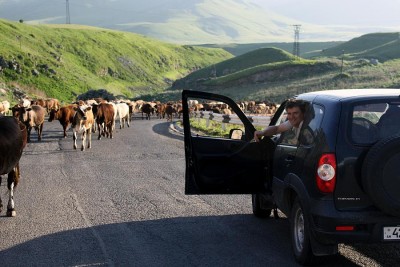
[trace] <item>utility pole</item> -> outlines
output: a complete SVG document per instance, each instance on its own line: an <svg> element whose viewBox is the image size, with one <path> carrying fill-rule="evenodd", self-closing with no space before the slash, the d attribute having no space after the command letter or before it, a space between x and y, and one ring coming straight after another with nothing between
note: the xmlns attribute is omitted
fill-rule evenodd
<svg viewBox="0 0 400 267"><path fill-rule="evenodd" d="M300 56L300 50L299 37L300 29L301 25L292 25L294 28L294 36L293 51L293 55L297 58L301 57Z"/></svg>
<svg viewBox="0 0 400 267"><path fill-rule="evenodd" d="M69 0L66 0L66 24L70 24L70 19L69 4Z"/></svg>

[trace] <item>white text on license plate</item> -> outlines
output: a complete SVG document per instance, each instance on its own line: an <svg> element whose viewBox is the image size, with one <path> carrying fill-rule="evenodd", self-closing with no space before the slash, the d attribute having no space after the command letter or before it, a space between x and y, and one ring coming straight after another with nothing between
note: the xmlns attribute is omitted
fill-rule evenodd
<svg viewBox="0 0 400 267"><path fill-rule="evenodd" d="M384 227L383 230L384 240L400 240L400 226L395 226L397 227Z"/></svg>

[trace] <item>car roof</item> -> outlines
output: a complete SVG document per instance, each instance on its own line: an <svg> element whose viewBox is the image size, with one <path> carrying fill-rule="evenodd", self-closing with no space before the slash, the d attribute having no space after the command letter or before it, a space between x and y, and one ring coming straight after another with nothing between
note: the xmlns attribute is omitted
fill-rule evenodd
<svg viewBox="0 0 400 267"><path fill-rule="evenodd" d="M400 89L390 88L389 89L385 88L370 88L366 89L347 89L331 90L317 91L305 93L298 95L298 98L312 99L316 97L320 98L325 96L326 97L338 100L353 98L377 97L387 96L396 97L400 97Z"/></svg>

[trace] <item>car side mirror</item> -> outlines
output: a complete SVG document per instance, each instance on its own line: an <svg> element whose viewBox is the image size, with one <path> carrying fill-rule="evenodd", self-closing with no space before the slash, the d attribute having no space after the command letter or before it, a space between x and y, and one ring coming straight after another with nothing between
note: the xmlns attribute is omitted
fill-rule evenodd
<svg viewBox="0 0 400 267"><path fill-rule="evenodd" d="M229 134L229 138L232 139L238 140L242 140L242 138L244 134L244 132L240 129L231 129Z"/></svg>

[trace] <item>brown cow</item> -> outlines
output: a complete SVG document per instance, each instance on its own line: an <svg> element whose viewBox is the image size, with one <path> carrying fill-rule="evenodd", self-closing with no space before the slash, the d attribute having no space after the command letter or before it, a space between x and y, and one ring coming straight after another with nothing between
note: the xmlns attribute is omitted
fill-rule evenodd
<svg viewBox="0 0 400 267"><path fill-rule="evenodd" d="M99 133L98 138L98 140L100 140L102 135L108 137L112 139L113 137L113 131L115 123L115 111L113 105L108 103L100 103L97 107L97 113L96 122L98 126Z"/></svg>
<svg viewBox="0 0 400 267"><path fill-rule="evenodd" d="M47 112L50 112L51 109L56 109L57 111L60 107L60 103L58 99L52 98L53 99L49 99L46 101L47 107Z"/></svg>
<svg viewBox="0 0 400 267"><path fill-rule="evenodd" d="M160 119L165 118L165 110L167 105L162 103L158 103L156 106L156 112L159 118Z"/></svg>
<svg viewBox="0 0 400 267"><path fill-rule="evenodd" d="M24 146L25 148L27 136L25 126L16 119L17 118L6 116L0 116L0 151L3 151L0 154L0 184L1 186L2 175L7 174L8 176L7 183L7 187L9 191L9 198L7 206L7 216L12 217L16 216L14 201L14 189L18 184L20 177L19 161L21 157ZM0 212L2 211L3 205L0 196Z"/></svg>
<svg viewBox="0 0 400 267"><path fill-rule="evenodd" d="M69 125L72 124L74 113L75 115L74 105L70 105L62 107L58 110L52 109L51 108L48 121L51 122L55 119L59 120L60 124L62 125L65 139L67 136L67 132L66 132Z"/></svg>
<svg viewBox="0 0 400 267"><path fill-rule="evenodd" d="M36 105L34 105L29 108L21 107L20 107L18 113L19 111L19 120L24 124L25 124L27 132L27 141L30 142L30 136L31 130L33 127L37 131L38 137L38 141L41 141L42 137L42 133L45 116L46 111L43 107Z"/></svg>
<svg viewBox="0 0 400 267"><path fill-rule="evenodd" d="M174 106L170 104L167 104L165 110L166 115L167 117L167 121L171 121L172 123L173 115L177 112Z"/></svg>
<svg viewBox="0 0 400 267"><path fill-rule="evenodd" d="M86 139L88 138L88 142L87 149L91 148L91 140L92 126L94 123L94 118L92 110L92 107L85 105L81 105L77 107L74 107L75 113L73 117L72 126L71 126L73 130L73 140L74 144L72 148L77 149L77 134L81 134L82 143L81 147L81 151L85 150L86 143Z"/></svg>
<svg viewBox="0 0 400 267"><path fill-rule="evenodd" d="M31 101L31 104L34 105L38 105L43 107L46 108L47 111L47 100L43 99L39 99Z"/></svg>

